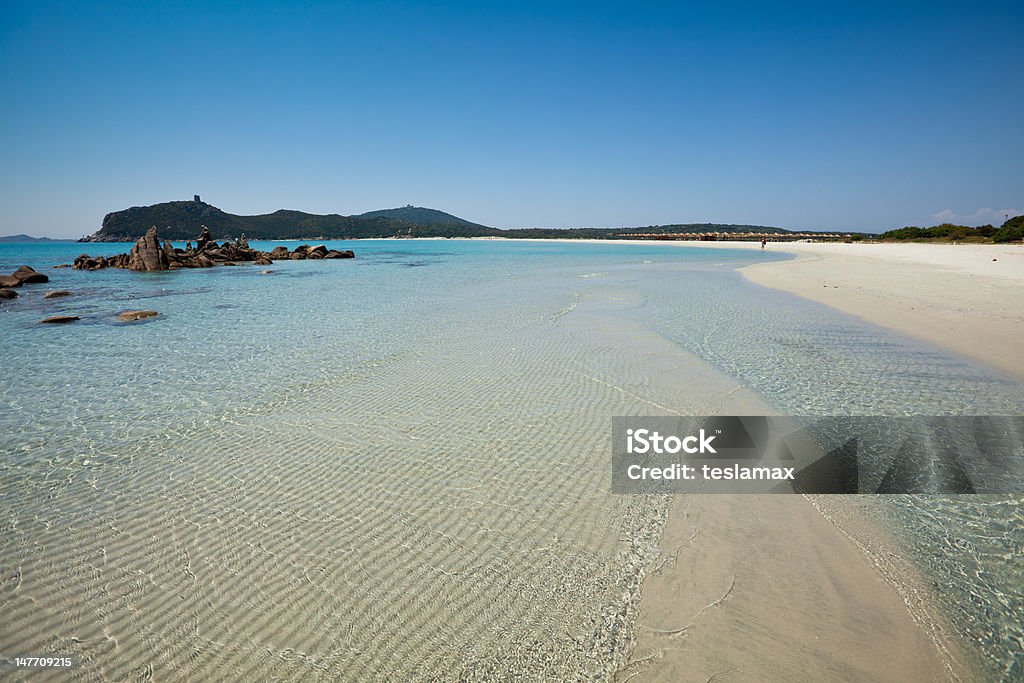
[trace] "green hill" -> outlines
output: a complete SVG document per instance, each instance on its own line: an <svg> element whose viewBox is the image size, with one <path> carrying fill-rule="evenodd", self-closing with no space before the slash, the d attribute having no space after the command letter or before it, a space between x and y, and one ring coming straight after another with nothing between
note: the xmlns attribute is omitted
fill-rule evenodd
<svg viewBox="0 0 1024 683"><path fill-rule="evenodd" d="M245 216L230 214L197 198L192 201L174 201L111 212L104 217L100 230L80 241L134 241L154 225L162 238L176 240L194 240L205 225L214 238L220 240L246 235L249 239L347 239L393 237L495 237L518 238L585 238L614 239L639 234L666 234L712 232L735 233L745 232L788 233L784 229L749 225L681 224L635 228L588 228L558 229L540 228L505 230L481 225L438 210L412 206L374 211L352 216L337 214L318 215L292 210L279 210L269 214Z"/></svg>
<svg viewBox="0 0 1024 683"><path fill-rule="evenodd" d="M230 214L205 202L193 200L168 202L109 213L104 218L100 230L83 241L132 241L143 235L149 227L156 226L162 238L176 240L194 239L205 224L215 239L226 239L244 234L252 239L292 239L311 238L338 239L403 236L477 236L496 235L502 232L436 210L413 207L377 211L355 216L334 214L320 215L291 210L279 210L269 214L246 216Z"/></svg>

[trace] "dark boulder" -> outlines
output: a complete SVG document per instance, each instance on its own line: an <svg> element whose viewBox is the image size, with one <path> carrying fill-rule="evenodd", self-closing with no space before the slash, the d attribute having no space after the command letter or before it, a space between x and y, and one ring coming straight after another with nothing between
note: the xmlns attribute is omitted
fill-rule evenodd
<svg viewBox="0 0 1024 683"><path fill-rule="evenodd" d="M288 248L280 245L275 247L270 253L270 259L283 259L288 258L289 254Z"/></svg>
<svg viewBox="0 0 1024 683"><path fill-rule="evenodd" d="M18 293L14 289L8 288L0 288L0 299L13 299L18 297Z"/></svg>
<svg viewBox="0 0 1024 683"><path fill-rule="evenodd" d="M53 316L42 320L39 322L46 324L64 324L74 322L80 320L80 318L76 316Z"/></svg>
<svg viewBox="0 0 1024 683"><path fill-rule="evenodd" d="M45 283L49 281L48 276L37 272L29 266L22 265L11 275L23 284Z"/></svg>
<svg viewBox="0 0 1024 683"><path fill-rule="evenodd" d="M329 250L324 256L325 259L335 259L354 258L354 252L350 250L338 251L340 250Z"/></svg>

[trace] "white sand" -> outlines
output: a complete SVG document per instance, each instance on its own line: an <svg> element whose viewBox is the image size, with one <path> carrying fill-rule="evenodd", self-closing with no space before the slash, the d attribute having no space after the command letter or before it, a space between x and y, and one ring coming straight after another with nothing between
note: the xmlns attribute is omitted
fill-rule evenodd
<svg viewBox="0 0 1024 683"><path fill-rule="evenodd" d="M756 284L783 290L818 302L988 364L1022 380L1024 375L1024 245L1001 245L790 243L770 243L766 251L798 254L796 261L760 263L743 269L744 275ZM738 242L702 243L687 242L678 244L748 249L760 249L758 244Z"/></svg>

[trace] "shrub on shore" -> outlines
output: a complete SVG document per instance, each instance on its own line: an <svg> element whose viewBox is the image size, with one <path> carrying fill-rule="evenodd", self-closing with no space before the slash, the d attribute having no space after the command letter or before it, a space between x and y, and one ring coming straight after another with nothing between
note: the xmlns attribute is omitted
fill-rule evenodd
<svg viewBox="0 0 1024 683"><path fill-rule="evenodd" d="M992 235L993 242L1001 243L1024 240L1024 215L1008 219L1001 228Z"/></svg>
<svg viewBox="0 0 1024 683"><path fill-rule="evenodd" d="M926 228L911 226L888 231L880 235L880 239L901 241L916 240L976 241L1008 242L1024 239L1024 215L1007 220L999 230L991 225L975 227L946 223Z"/></svg>

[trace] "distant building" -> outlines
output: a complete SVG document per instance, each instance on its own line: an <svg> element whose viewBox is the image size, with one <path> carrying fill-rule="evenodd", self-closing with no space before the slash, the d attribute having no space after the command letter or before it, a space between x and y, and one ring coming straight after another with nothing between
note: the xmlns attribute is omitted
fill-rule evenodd
<svg viewBox="0 0 1024 683"><path fill-rule="evenodd" d="M199 203L201 202L200 195L196 194L194 196L194 202Z"/></svg>

